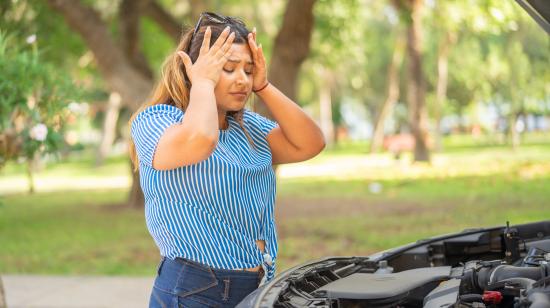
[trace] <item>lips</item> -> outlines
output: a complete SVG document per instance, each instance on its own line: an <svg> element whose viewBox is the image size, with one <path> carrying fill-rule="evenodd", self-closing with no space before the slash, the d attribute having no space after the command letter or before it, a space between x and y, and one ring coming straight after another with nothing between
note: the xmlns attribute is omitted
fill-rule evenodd
<svg viewBox="0 0 550 308"><path fill-rule="evenodd" d="M242 100L246 99L247 95L247 93L245 92L231 92L233 93L229 93L233 96L237 98Z"/></svg>

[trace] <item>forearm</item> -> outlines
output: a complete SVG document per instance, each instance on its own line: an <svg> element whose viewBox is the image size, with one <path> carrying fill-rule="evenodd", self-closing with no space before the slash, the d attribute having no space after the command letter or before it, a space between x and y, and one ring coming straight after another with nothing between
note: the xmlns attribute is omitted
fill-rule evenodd
<svg viewBox="0 0 550 308"><path fill-rule="evenodd" d="M218 141L218 123L216 103L214 98L213 85L200 85L197 82L191 89L189 105L185 111L183 120L181 124L169 127L165 130L158 143L152 164L155 169L160 170L169 170L180 167L197 163L208 158L215 149Z"/></svg>
<svg viewBox="0 0 550 308"><path fill-rule="evenodd" d="M196 82L191 88L190 93L189 104L185 112L184 119L181 128L193 132L192 135L204 137L217 141L219 128L218 125L218 116L214 91L214 85L209 82Z"/></svg>
<svg viewBox="0 0 550 308"><path fill-rule="evenodd" d="M302 110L302 108L271 84L269 84L266 88L257 93L264 102L275 119L278 123L287 140L298 150L315 151L320 148L323 148L325 144L323 133L316 123Z"/></svg>

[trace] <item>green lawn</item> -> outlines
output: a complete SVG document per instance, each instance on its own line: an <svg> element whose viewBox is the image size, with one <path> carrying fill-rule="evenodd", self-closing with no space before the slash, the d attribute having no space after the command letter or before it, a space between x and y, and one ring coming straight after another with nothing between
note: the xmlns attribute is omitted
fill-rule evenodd
<svg viewBox="0 0 550 308"><path fill-rule="evenodd" d="M315 177L299 176L279 176L276 216L278 225L280 249L278 269L282 270L305 261L329 255L364 255L410 242L424 237L453 232L472 227L500 225L509 219L513 224L550 219L550 143L534 141L514 152L503 146L489 146L447 139L446 153L434 155L434 164L409 165L407 156L400 162L392 162L388 154L365 155L366 144L353 144L329 150L310 162L293 167L327 168L339 163L359 162L365 162L364 166L358 165L356 173L348 177L333 176L329 173ZM0 196L0 273L24 273L153 275L158 258L158 252L146 229L142 211L126 208L123 204L126 197L126 189L97 190L93 189L71 191L59 186L56 192L40 192L33 195L11 194ZM53 178L57 176L80 178L92 174L100 179L127 172L128 164L124 158L109 160L107 167L94 168L91 158L50 165L36 177ZM20 166L10 165L1 176L0 182L24 176ZM379 187L379 192L370 190Z"/></svg>

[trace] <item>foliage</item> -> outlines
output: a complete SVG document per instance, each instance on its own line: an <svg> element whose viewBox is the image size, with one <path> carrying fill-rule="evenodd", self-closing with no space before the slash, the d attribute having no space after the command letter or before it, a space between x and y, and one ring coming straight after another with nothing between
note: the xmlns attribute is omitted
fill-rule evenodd
<svg viewBox="0 0 550 308"><path fill-rule="evenodd" d="M47 153L57 151L63 142L62 133L68 100L76 95L76 90L68 76L57 70L53 65L41 62L36 42L36 37L30 36L27 40L28 46L24 46L12 36L4 32L0 32L0 69L2 73L0 79L0 135L1 139L0 158L0 167L10 159L24 158L31 161L37 153Z"/></svg>
<svg viewBox="0 0 550 308"><path fill-rule="evenodd" d="M364 255L442 233L457 232L465 228L500 225L509 219L513 224L531 222L547 217L550 179L549 147L529 143L517 153L503 147L476 146L470 139L457 140L453 137L446 142L451 154L435 155L433 166L405 166L398 164L386 169L373 165L368 172L361 172L357 179L306 178L279 178L276 212L280 247L279 272L305 261L331 255ZM155 265L158 261L158 251L146 229L142 212L120 206L127 194L123 189L100 190L91 189L80 191L69 191L5 196L5 204L0 209L0 273L142 275L153 276ZM53 176L61 174L76 181L82 176L96 173L92 160L58 164L47 171ZM318 165L331 166L327 161L345 164L353 157L364 157L364 146L351 145L319 158ZM125 174L122 170L129 167L125 159L118 159L99 172L103 179L118 174ZM368 183L379 182L383 189L377 194L369 192Z"/></svg>

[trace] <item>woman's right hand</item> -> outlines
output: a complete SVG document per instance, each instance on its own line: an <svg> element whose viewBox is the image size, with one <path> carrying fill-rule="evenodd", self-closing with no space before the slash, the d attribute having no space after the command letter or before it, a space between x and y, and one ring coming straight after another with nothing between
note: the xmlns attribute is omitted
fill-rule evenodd
<svg viewBox="0 0 550 308"><path fill-rule="evenodd" d="M224 30L213 45L210 48L211 29L207 26L197 60L193 63L190 58L189 55L182 51L178 51L177 53L182 60L186 70L187 75L192 83L209 82L215 87L219 79L222 69L226 62L231 49L231 47L235 37L235 33L230 33L230 28L228 25Z"/></svg>

